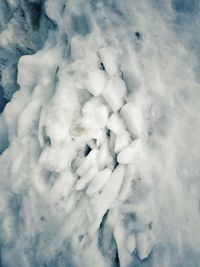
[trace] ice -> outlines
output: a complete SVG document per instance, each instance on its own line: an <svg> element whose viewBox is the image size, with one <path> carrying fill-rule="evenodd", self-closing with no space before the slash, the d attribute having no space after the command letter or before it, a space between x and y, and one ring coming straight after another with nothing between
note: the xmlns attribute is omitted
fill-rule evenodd
<svg viewBox="0 0 200 267"><path fill-rule="evenodd" d="M103 102L101 98L99 97L95 97L87 101L83 107L82 114L83 112L83 117L87 117L91 119L93 115L94 119L94 122L99 125L100 128L104 128L107 122L108 114L108 110L106 106Z"/></svg>
<svg viewBox="0 0 200 267"><path fill-rule="evenodd" d="M131 103L127 103L122 107L121 112L120 111L122 117L125 121L128 129L134 138L140 137L142 134L144 130L144 125L143 116L142 112L138 107Z"/></svg>
<svg viewBox="0 0 200 267"><path fill-rule="evenodd" d="M150 252L150 246L147 235L144 233L138 233L136 239L137 245L138 255L141 260L143 260L148 257L148 255Z"/></svg>
<svg viewBox="0 0 200 267"><path fill-rule="evenodd" d="M128 146L128 145L131 140L131 139L130 135L128 131L126 131L126 127L124 122L118 113L113 113L108 119L107 124L107 128L111 130L116 135L115 142L115 146L114 150L116 154L117 153L125 147Z"/></svg>
<svg viewBox="0 0 200 267"><path fill-rule="evenodd" d="M109 168L107 168L103 170L97 174L93 180L92 180L87 189L86 192L89 195L91 195L101 190L102 187L106 184L109 179L112 172Z"/></svg>
<svg viewBox="0 0 200 267"><path fill-rule="evenodd" d="M123 80L117 77L112 77L109 81L107 85L104 90L103 89L102 95L106 101L113 111L114 112L118 111L120 109L124 102L124 98L126 94L126 88L125 84Z"/></svg>
<svg viewBox="0 0 200 267"><path fill-rule="evenodd" d="M119 254L118 254L120 266L125 267L130 265L132 260L130 255L125 246L126 238L125 234L125 230L122 226L121 223L118 222L115 227L114 230L114 234L113 232L116 241Z"/></svg>
<svg viewBox="0 0 200 267"><path fill-rule="evenodd" d="M116 136L115 145L115 150L114 148L115 153L119 153L123 148L127 147L130 142L131 138L130 139L130 135L128 131L123 131L123 132Z"/></svg>
<svg viewBox="0 0 200 267"><path fill-rule="evenodd" d="M109 118L107 122L107 128L111 130L117 135L121 134L125 129L125 125L123 121L117 113L113 113Z"/></svg>
<svg viewBox="0 0 200 267"><path fill-rule="evenodd" d="M92 166L96 166L97 162L97 155L98 151L94 149L95 150L92 150L84 160L76 171L76 172L81 178L88 170L88 169L92 167Z"/></svg>
<svg viewBox="0 0 200 267"><path fill-rule="evenodd" d="M88 131L88 137L96 139L101 138L101 137L103 133L102 131L106 125L108 117L108 109L101 98L99 97L94 97L87 101L83 107L82 112L82 124L84 128Z"/></svg>
<svg viewBox="0 0 200 267"><path fill-rule="evenodd" d="M119 164L113 172L110 178L107 183L102 189L100 194L94 196L91 200L92 204L94 208L95 217L96 217L91 228L92 233L96 232L100 225L103 217L108 209L112 209L115 205L116 202L118 198L119 193L123 183L124 174L125 170L124 166Z"/></svg>
<svg viewBox="0 0 200 267"><path fill-rule="evenodd" d="M98 70L93 70L95 71L91 71L86 79L85 84L86 87L89 92L95 96L97 96L101 94L105 87L108 81L108 79L104 71Z"/></svg>
<svg viewBox="0 0 200 267"><path fill-rule="evenodd" d="M110 154L108 144L107 142L103 142L103 144L101 146L97 157L99 169L102 169L109 164L112 160L112 156Z"/></svg>
<svg viewBox="0 0 200 267"><path fill-rule="evenodd" d="M141 111L138 107L131 103L127 103L127 104L123 106L121 110L121 114L126 123L126 125L128 129L134 138L140 137L143 133L144 129L144 124L143 115Z"/></svg>
<svg viewBox="0 0 200 267"><path fill-rule="evenodd" d="M128 251L132 254L134 251L136 247L136 241L135 234L130 234L127 238L127 244L126 244Z"/></svg>
<svg viewBox="0 0 200 267"><path fill-rule="evenodd" d="M105 189L103 190L105 190L104 195L106 191L110 191L110 199L112 199L112 201L116 198L117 198L122 185L122 182L124 177L124 173L125 171L124 166L119 164L113 172L111 177Z"/></svg>
<svg viewBox="0 0 200 267"><path fill-rule="evenodd" d="M85 189L85 188L87 185L93 178L97 173L98 172L96 168L92 167L77 181L76 186L76 190L81 190Z"/></svg>

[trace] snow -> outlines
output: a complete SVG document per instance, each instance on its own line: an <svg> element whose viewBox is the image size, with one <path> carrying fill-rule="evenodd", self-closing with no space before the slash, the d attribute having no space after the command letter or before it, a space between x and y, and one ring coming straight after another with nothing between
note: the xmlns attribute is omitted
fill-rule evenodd
<svg viewBox="0 0 200 267"><path fill-rule="evenodd" d="M143 153L141 142L140 140L136 140L131 143L131 144L120 151L117 157L118 162L122 164L129 164L135 162L140 161Z"/></svg>
<svg viewBox="0 0 200 267"><path fill-rule="evenodd" d="M9 143L8 138L8 131L7 126L5 122L5 119L3 115L0 115L0 137L1 135L0 144L0 154L6 149Z"/></svg>
<svg viewBox="0 0 200 267"><path fill-rule="evenodd" d="M118 54L120 53L113 47L102 47L104 48L100 48L98 52L104 66L107 73L110 77L114 76L118 76L120 74L119 67L120 67Z"/></svg>
<svg viewBox="0 0 200 267"><path fill-rule="evenodd" d="M18 1L6 0L0 2L0 44L1 58L0 60L1 64L0 68L1 74L0 85L3 89L4 93L4 98L9 101L12 97L15 92L19 89L17 82L17 66L19 58L23 55L31 55L42 48L48 36L48 31L53 25L43 11L42 13L43 3L39 1L29 1L24 2Z"/></svg>
<svg viewBox="0 0 200 267"><path fill-rule="evenodd" d="M34 0L21 1L3 0L0 4L0 185L0 267L35 267L39 266L58 267L119 267L141 266L156 267L199 267L200 257L200 219L199 204L200 112L199 69L200 65L199 40L200 5L197 0L145 1L120 1L48 0L44 1Z"/></svg>

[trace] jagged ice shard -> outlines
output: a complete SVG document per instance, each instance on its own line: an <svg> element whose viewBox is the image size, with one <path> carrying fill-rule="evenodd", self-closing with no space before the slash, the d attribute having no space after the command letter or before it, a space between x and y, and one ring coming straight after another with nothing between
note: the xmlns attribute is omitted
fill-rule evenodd
<svg viewBox="0 0 200 267"><path fill-rule="evenodd" d="M200 267L200 75L200 5L198 0L46 0L0 0L0 186L0 267L170 267Z"/></svg>

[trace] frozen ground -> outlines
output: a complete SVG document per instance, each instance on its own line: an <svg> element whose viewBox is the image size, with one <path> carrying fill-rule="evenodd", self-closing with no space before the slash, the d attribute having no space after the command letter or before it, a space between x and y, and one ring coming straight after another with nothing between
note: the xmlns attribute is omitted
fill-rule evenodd
<svg viewBox="0 0 200 267"><path fill-rule="evenodd" d="M199 71L200 67L200 11L199 0L55 0L38 1L34 0L0 0L0 116L0 266L5 267L184 267L200 267L200 261L200 93Z"/></svg>

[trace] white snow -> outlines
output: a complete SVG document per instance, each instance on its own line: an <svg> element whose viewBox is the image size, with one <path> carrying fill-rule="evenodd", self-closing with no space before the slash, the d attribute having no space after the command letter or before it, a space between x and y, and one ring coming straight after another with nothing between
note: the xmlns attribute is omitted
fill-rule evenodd
<svg viewBox="0 0 200 267"><path fill-rule="evenodd" d="M110 77L119 75L120 71L119 70L120 65L118 57L119 51L118 51L113 47L102 47L104 48L100 48L98 52L104 66L106 71Z"/></svg>
<svg viewBox="0 0 200 267"><path fill-rule="evenodd" d="M117 157L118 162L122 164L129 164L135 162L137 162L142 159L141 158L143 154L143 150L142 147L141 142L140 140L136 140L131 143L131 144L120 151Z"/></svg>
<svg viewBox="0 0 200 267"><path fill-rule="evenodd" d="M0 116L0 265L6 267L33 267L38 266L75 267L128 267L132 266L171 267L197 267L200 261L200 214L199 210L200 172L200 123L199 34L200 7L198 1L181 1L177 0L165 1L87 1L81 0L11 1L0 1L0 91L4 92L2 103L9 100Z"/></svg>

